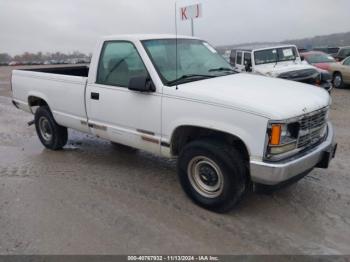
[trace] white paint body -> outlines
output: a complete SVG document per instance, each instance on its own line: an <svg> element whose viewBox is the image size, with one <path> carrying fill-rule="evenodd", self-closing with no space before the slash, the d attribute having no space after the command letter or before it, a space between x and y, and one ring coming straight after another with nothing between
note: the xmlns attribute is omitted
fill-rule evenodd
<svg viewBox="0 0 350 262"><path fill-rule="evenodd" d="M295 82L242 73L193 82L170 87L163 84L151 61L141 43L141 40L174 38L174 36L157 35L153 36L131 35L102 38L96 48L91 64L88 78L17 70L13 71L12 81L13 91L13 99L21 109L31 112L31 108L28 104L28 97L33 96L41 98L47 102L57 123L63 126L99 136L112 141L144 150L167 157L172 157L171 148L161 144L171 144L174 131L180 126L191 126L202 127L220 131L233 135L241 139L246 146L251 160L262 161L265 148L267 126L269 120L283 120L299 116L325 107L330 104L330 95L324 90L316 87ZM152 93L138 93L123 87L107 86L96 84L96 76L99 56L103 43L109 40L122 40L132 42L136 47L156 87L156 91ZM104 126L107 130L93 129L82 122ZM90 96L91 92L97 92L101 95L99 101L91 100ZM151 144L144 137L159 141ZM139 130L146 130L152 133L147 135Z"/></svg>
<svg viewBox="0 0 350 262"><path fill-rule="evenodd" d="M255 65L253 69L253 73L273 77L278 77L280 74L289 72L294 71L308 69L318 69L313 66L297 60L301 59L299 57L295 62L293 61L280 62L276 65L277 64L271 64Z"/></svg>
<svg viewBox="0 0 350 262"><path fill-rule="evenodd" d="M251 53L252 57L252 73L272 77L278 77L280 74L295 71L307 69L317 69L317 68L301 60L299 52L297 51L297 47L292 45L284 45L282 46L276 46L256 49L252 49L252 51L237 50L237 52L242 52L244 58L244 53ZM255 64L255 52L259 51L266 50L273 48L285 48L290 47L295 48L297 53L297 57L295 61L287 61L275 63L260 64L260 65ZM236 69L241 72L245 71L244 59L242 59L242 64L236 64Z"/></svg>

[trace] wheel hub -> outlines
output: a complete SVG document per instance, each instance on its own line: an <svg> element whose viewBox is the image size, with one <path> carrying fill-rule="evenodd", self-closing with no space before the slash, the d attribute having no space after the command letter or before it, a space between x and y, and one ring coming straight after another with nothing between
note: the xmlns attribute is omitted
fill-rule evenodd
<svg viewBox="0 0 350 262"><path fill-rule="evenodd" d="M218 180L218 176L214 168L211 166L207 164L203 164L203 165L199 167L199 173L201 181L205 184L209 186L215 186L216 183L217 185Z"/></svg>
<svg viewBox="0 0 350 262"><path fill-rule="evenodd" d="M39 128L41 135L45 141L51 141L52 137L52 129L48 120L46 117L41 117L39 120Z"/></svg>
<svg viewBox="0 0 350 262"><path fill-rule="evenodd" d="M222 193L224 180L223 175L218 165L212 160L206 157L202 156L194 157L190 162L188 166L188 177L191 184L194 189L200 194L205 197L209 198L213 198L217 197Z"/></svg>
<svg viewBox="0 0 350 262"><path fill-rule="evenodd" d="M341 76L337 75L334 79L334 84L337 88L338 87L341 85L342 80Z"/></svg>

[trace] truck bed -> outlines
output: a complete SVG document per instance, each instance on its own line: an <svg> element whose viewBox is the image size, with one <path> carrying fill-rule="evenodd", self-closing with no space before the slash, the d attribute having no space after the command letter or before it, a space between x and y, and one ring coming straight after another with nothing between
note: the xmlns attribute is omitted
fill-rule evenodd
<svg viewBox="0 0 350 262"><path fill-rule="evenodd" d="M85 103L85 91L88 75L89 68L86 66L80 66L76 67L64 67L42 68L15 70L12 73L12 88L13 100L17 107L32 113L31 102L38 97L42 99L48 104L57 123L63 126L71 127L84 132L88 132L87 125L82 125L81 122L87 122Z"/></svg>
<svg viewBox="0 0 350 262"><path fill-rule="evenodd" d="M89 67L87 66L69 66L67 67L54 67L50 68L46 67L44 68L24 69L21 70L25 71L29 71L54 74L64 75L75 76L88 77L89 69Z"/></svg>

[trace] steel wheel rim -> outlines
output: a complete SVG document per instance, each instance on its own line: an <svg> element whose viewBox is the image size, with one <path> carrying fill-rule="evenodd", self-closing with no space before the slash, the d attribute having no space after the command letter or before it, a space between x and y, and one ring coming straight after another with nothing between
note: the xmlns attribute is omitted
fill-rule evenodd
<svg viewBox="0 0 350 262"><path fill-rule="evenodd" d="M336 75L338 76L335 76L334 80L334 84L337 88L338 87L341 85L342 81L342 77L340 75Z"/></svg>
<svg viewBox="0 0 350 262"><path fill-rule="evenodd" d="M46 117L41 117L39 120L39 127L40 133L44 140L48 142L51 141L52 137L52 129L48 120Z"/></svg>
<svg viewBox="0 0 350 262"><path fill-rule="evenodd" d="M224 179L222 172L218 165L212 160L203 156L199 156L194 158L190 161L187 172L189 180L192 186L196 191L196 192L205 197L210 198L215 198L219 196L223 191Z"/></svg>

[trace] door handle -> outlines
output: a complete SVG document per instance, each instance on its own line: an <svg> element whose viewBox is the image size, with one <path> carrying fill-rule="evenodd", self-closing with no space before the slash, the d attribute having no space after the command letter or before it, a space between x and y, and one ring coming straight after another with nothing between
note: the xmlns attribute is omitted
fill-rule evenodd
<svg viewBox="0 0 350 262"><path fill-rule="evenodd" d="M91 99L95 100L99 100L99 93L92 92L91 95Z"/></svg>

